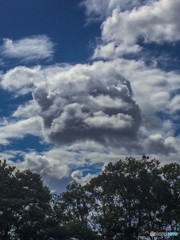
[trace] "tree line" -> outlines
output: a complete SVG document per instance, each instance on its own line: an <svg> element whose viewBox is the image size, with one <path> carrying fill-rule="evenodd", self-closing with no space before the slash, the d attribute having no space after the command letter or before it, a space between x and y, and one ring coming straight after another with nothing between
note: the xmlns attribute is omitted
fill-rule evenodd
<svg viewBox="0 0 180 240"><path fill-rule="evenodd" d="M150 159L144 155L141 159L136 159L132 157L128 157L124 161L120 160L115 163L109 163L100 174L85 185L74 182L67 186L67 191L59 194L51 194L48 187L43 185L42 179L40 175L29 170L20 171L13 167L7 165L6 161L0 161L0 240L68 240L72 239L83 240L130 240L143 239L139 236L148 236L144 239L153 239L148 235L151 230L159 232L170 231L180 232L180 165L177 163L171 163L161 166L159 161L155 159ZM180 239L178 236L173 239Z"/></svg>

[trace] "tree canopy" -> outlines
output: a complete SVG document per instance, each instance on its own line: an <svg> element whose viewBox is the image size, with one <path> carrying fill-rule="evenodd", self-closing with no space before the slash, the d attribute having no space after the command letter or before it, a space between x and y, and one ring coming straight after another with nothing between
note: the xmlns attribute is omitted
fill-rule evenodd
<svg viewBox="0 0 180 240"><path fill-rule="evenodd" d="M51 194L49 188L43 185L43 181L40 175L29 170L22 171L18 171L13 167L7 165L6 161L0 161L0 239L5 240L68 240L72 239L83 240L99 240L103 239L112 240L136 240L141 234L148 237L145 239L150 239L149 234L151 230L159 232L170 231L180 232L180 165L176 163L172 163L161 166L159 161L155 159L150 159L144 155L142 158L137 160L132 157L128 157L124 161L120 160L115 163L109 163L100 174L85 185L75 182L67 186L67 190L59 195Z"/></svg>

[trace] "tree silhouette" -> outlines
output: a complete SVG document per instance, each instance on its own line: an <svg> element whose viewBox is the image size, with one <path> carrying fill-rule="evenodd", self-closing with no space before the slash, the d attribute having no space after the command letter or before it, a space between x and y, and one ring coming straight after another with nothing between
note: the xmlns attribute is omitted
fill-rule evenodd
<svg viewBox="0 0 180 240"><path fill-rule="evenodd" d="M51 199L51 195L49 190L47 187L43 186L43 182L39 174L33 173L29 170L21 171L15 171L15 167L11 167L7 165L6 161L0 163L0 189L1 193L0 198L0 239L11 239L16 238L24 240L39 239L44 233L44 227L50 207L49 203Z"/></svg>
<svg viewBox="0 0 180 240"><path fill-rule="evenodd" d="M55 194L51 194L49 189L44 185L40 175L29 170L22 171L18 171L13 167L7 165L6 161L0 161L0 239L5 240L68 240L72 239L81 240L136 240L141 235L147 236L146 239L153 239L149 237L150 231L180 231L180 165L176 163L172 163L161 166L159 162L155 159L150 160L145 154L142 158L137 160L132 157L128 157L124 161L120 160L115 163L109 163L100 174L85 185L74 182L67 186L67 190L59 195Z"/></svg>

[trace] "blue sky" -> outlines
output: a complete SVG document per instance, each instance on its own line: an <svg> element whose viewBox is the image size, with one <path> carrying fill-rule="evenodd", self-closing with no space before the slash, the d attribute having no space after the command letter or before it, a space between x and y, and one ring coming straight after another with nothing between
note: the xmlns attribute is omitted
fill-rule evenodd
<svg viewBox="0 0 180 240"><path fill-rule="evenodd" d="M51 63L56 62L67 62L74 63L87 61L93 50L90 45L90 41L94 42L94 38L100 36L100 31L99 24L94 24L88 27L89 28L84 27L85 23L85 14L84 9L79 7L81 1L65 0L60 1L56 0L51 1L47 0L38 0L40 1L31 0L26 2L22 0L8 1L1 1L1 6L0 15L1 21L0 25L1 31L1 38L8 38L16 40L36 35L47 35L55 44L55 48L54 57Z"/></svg>
<svg viewBox="0 0 180 240"><path fill-rule="evenodd" d="M145 0L141 1L131 0L84 0L80 1L68 0L28 0L0 1L0 93L1 97L0 106L0 140L1 158L7 158L10 164L14 164L20 169L28 168L41 174L46 183L53 190L62 191L68 183L74 179L82 183L86 182L102 170L103 166L109 162L132 155L138 157L145 153L153 157L157 157L163 163L173 161L179 161L180 125L179 121L180 105L180 74L179 70L180 56L179 48L180 44L179 16L180 4L179 0L170 1L166 0Z"/></svg>

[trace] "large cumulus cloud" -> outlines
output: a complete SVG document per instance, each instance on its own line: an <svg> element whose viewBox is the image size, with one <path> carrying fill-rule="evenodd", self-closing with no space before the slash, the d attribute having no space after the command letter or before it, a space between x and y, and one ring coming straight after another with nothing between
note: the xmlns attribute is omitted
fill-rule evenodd
<svg viewBox="0 0 180 240"><path fill-rule="evenodd" d="M80 141L92 140L107 146L121 147L127 149L129 153L143 154L145 152L150 154L154 151L152 147L154 140L148 138L159 133L162 137L161 143L162 147L157 148L156 153L164 154L175 152L175 147L168 147L168 141L169 137L173 137L175 142L174 133L175 129L170 119L162 121L157 117L156 113L160 111L167 114L175 114L178 110L178 96L171 97L178 87L179 83L179 76L176 72L167 73L157 68L153 67L149 68L143 62L132 60L117 59L112 61L97 61L90 65L86 64L68 65L57 65L43 68L39 66L33 68L21 67L17 67L9 71L1 76L1 86L5 89L13 92L17 95L27 94L29 92L33 94L33 100L19 106L12 116L19 122L18 127L26 120L27 124L32 121L25 119L41 119L42 124L38 128L35 133L33 129L30 125L28 133L41 137L44 141L54 143L58 145L71 144ZM5 134L8 129L8 123L3 126L4 132L2 141L5 141L4 136L11 136L12 134ZM14 124L11 124L11 128L17 133L15 137L20 136L16 129L17 124L14 119ZM22 137L27 133L24 131L21 135ZM121 72L126 78L122 78ZM134 92L134 97L132 92L131 85Z"/></svg>
<svg viewBox="0 0 180 240"><path fill-rule="evenodd" d="M19 94L27 93L29 91L33 92L34 103L37 110L36 114L40 115L43 120L44 124L43 132L46 138L55 143L60 144L65 144L85 140L92 140L106 144L116 145L123 144L125 139L135 139L139 128L141 119L139 107L135 103L129 81L122 77L118 71L111 64L102 62L96 62L91 65L59 66L51 67L43 69L37 68L32 69L21 67L11 70L4 75L2 79L2 86L12 91L20 91ZM27 113L26 107L21 106L13 116L22 115L23 110ZM26 77L27 85L22 80L22 75ZM27 109L30 109L30 103Z"/></svg>
<svg viewBox="0 0 180 240"><path fill-rule="evenodd" d="M84 3L89 21L93 20L93 18L97 18L102 21L101 27L102 31L101 38L94 51L93 60L102 59L111 62L119 71L122 75L130 81L134 93L134 97L141 110L141 115L142 119L138 137L139 143L142 147L140 151L157 154L169 154L174 153L179 137L175 135L178 128L177 122L179 109L179 84L180 82L179 73L174 71L167 71L158 67L161 66L161 60L156 58L151 50L152 59L148 59L149 55L144 54L145 49L148 49L148 44L154 44L153 46L157 47L157 51L159 51L159 47L163 48L163 43L177 43L180 39L179 23L180 19L179 15L180 5L179 0L170 1L166 0L154 0L140 1L132 0L128 1L116 0L105 1L87 0ZM169 143L169 139L173 139L173 142ZM174 125L174 119L176 119L176 123Z"/></svg>

